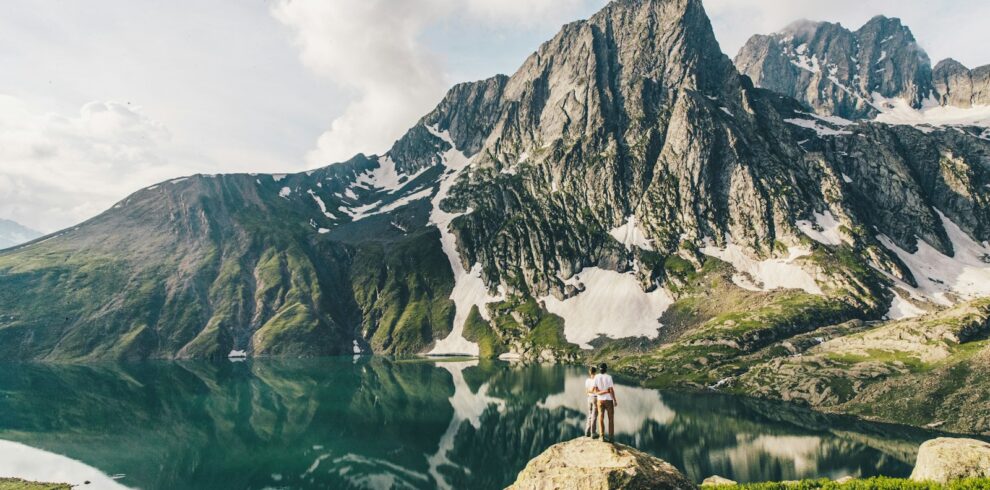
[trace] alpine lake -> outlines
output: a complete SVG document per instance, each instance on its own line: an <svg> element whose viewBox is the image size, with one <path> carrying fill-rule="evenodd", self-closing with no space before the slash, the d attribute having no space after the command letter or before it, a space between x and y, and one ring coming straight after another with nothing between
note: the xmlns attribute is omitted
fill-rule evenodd
<svg viewBox="0 0 990 490"><path fill-rule="evenodd" d="M575 366L525 365L464 359L425 360L355 357L300 360L249 359L238 362L148 362L128 364L61 365L26 363L0 365L0 475L75 484L87 489L114 488L169 489L421 488L498 489L509 485L528 461L555 443L583 436L586 413L585 371ZM715 474L742 482L827 477L887 475L901 477L910 474L919 444L934 435L920 430L823 415L792 406L712 393L688 394L645 389L617 377L616 440L667 460L696 482Z"/></svg>

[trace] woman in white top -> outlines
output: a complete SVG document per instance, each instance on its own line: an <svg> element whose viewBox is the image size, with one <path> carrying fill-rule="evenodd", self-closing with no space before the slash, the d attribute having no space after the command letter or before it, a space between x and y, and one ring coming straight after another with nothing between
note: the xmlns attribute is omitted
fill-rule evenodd
<svg viewBox="0 0 990 490"><path fill-rule="evenodd" d="M585 386L587 397L588 414L586 424L585 437L597 437L596 430L598 415L597 394L595 390L595 380L597 371L597 367L591 366L589 369L589 376L585 382Z"/></svg>

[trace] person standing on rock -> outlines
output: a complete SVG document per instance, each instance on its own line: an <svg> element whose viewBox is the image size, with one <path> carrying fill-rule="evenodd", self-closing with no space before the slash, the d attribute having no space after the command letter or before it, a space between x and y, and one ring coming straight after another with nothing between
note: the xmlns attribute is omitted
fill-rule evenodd
<svg viewBox="0 0 990 490"><path fill-rule="evenodd" d="M598 409L599 433L604 441L614 442L614 409L617 405L617 400L614 389L614 384L611 376L607 372L607 363L601 363L598 367L599 372L594 379L595 392L597 397ZM608 439L604 438L605 430L605 417L607 413L608 419Z"/></svg>
<svg viewBox="0 0 990 490"><path fill-rule="evenodd" d="M587 398L587 406L588 414L586 424L585 436L594 438L597 437L596 430L598 415L598 410L597 395L595 386L595 382L597 375L597 369L594 365L589 368L589 375L585 382L585 386Z"/></svg>

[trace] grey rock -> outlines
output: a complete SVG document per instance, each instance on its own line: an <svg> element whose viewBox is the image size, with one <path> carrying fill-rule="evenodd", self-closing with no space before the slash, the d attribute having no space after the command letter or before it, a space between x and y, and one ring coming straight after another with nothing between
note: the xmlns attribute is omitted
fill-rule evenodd
<svg viewBox="0 0 990 490"><path fill-rule="evenodd" d="M933 86L941 104L967 108L976 105L990 105L990 65L985 65L971 70L954 59L949 58L939 62L933 70Z"/></svg>
<svg viewBox="0 0 990 490"><path fill-rule="evenodd" d="M576 490L648 490L682 490L698 488L673 466L662 460L625 445L608 443L586 438L579 438L551 446L528 463L508 490L545 490L566 488Z"/></svg>
<svg viewBox="0 0 990 490"><path fill-rule="evenodd" d="M776 34L753 36L741 49L734 61L741 73L750 77L756 85L790 96L807 104L820 114L835 115L849 119L870 118L878 113L873 104L873 93L886 97L900 97L918 107L932 90L930 61L926 53L918 45L910 30L897 19L877 16L855 31L851 31L839 24L824 22L798 21Z"/></svg>
<svg viewBox="0 0 990 490"><path fill-rule="evenodd" d="M947 485L950 481L966 478L990 478L990 445L986 442L972 439L950 438L937 438L925 442L920 447L916 464L910 478L916 481L931 481Z"/></svg>

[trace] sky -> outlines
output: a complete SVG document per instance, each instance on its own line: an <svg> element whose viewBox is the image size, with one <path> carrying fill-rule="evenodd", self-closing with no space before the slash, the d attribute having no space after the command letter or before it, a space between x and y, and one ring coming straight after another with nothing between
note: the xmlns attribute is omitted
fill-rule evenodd
<svg viewBox="0 0 990 490"><path fill-rule="evenodd" d="M91 218L138 189L170 178L198 173L297 172L343 160L358 152L380 153L433 107L452 84L512 72L541 42L550 38L564 23L589 16L606 4L606 0L283 0L203 1L101 0L82 2L62 0L4 0L0 5L0 201L0 216L48 233ZM855 29L877 13L902 18L934 62L950 56L971 67L990 63L989 1L974 0L704 0L722 50L732 57L751 34L775 32L796 19L827 20Z"/></svg>

